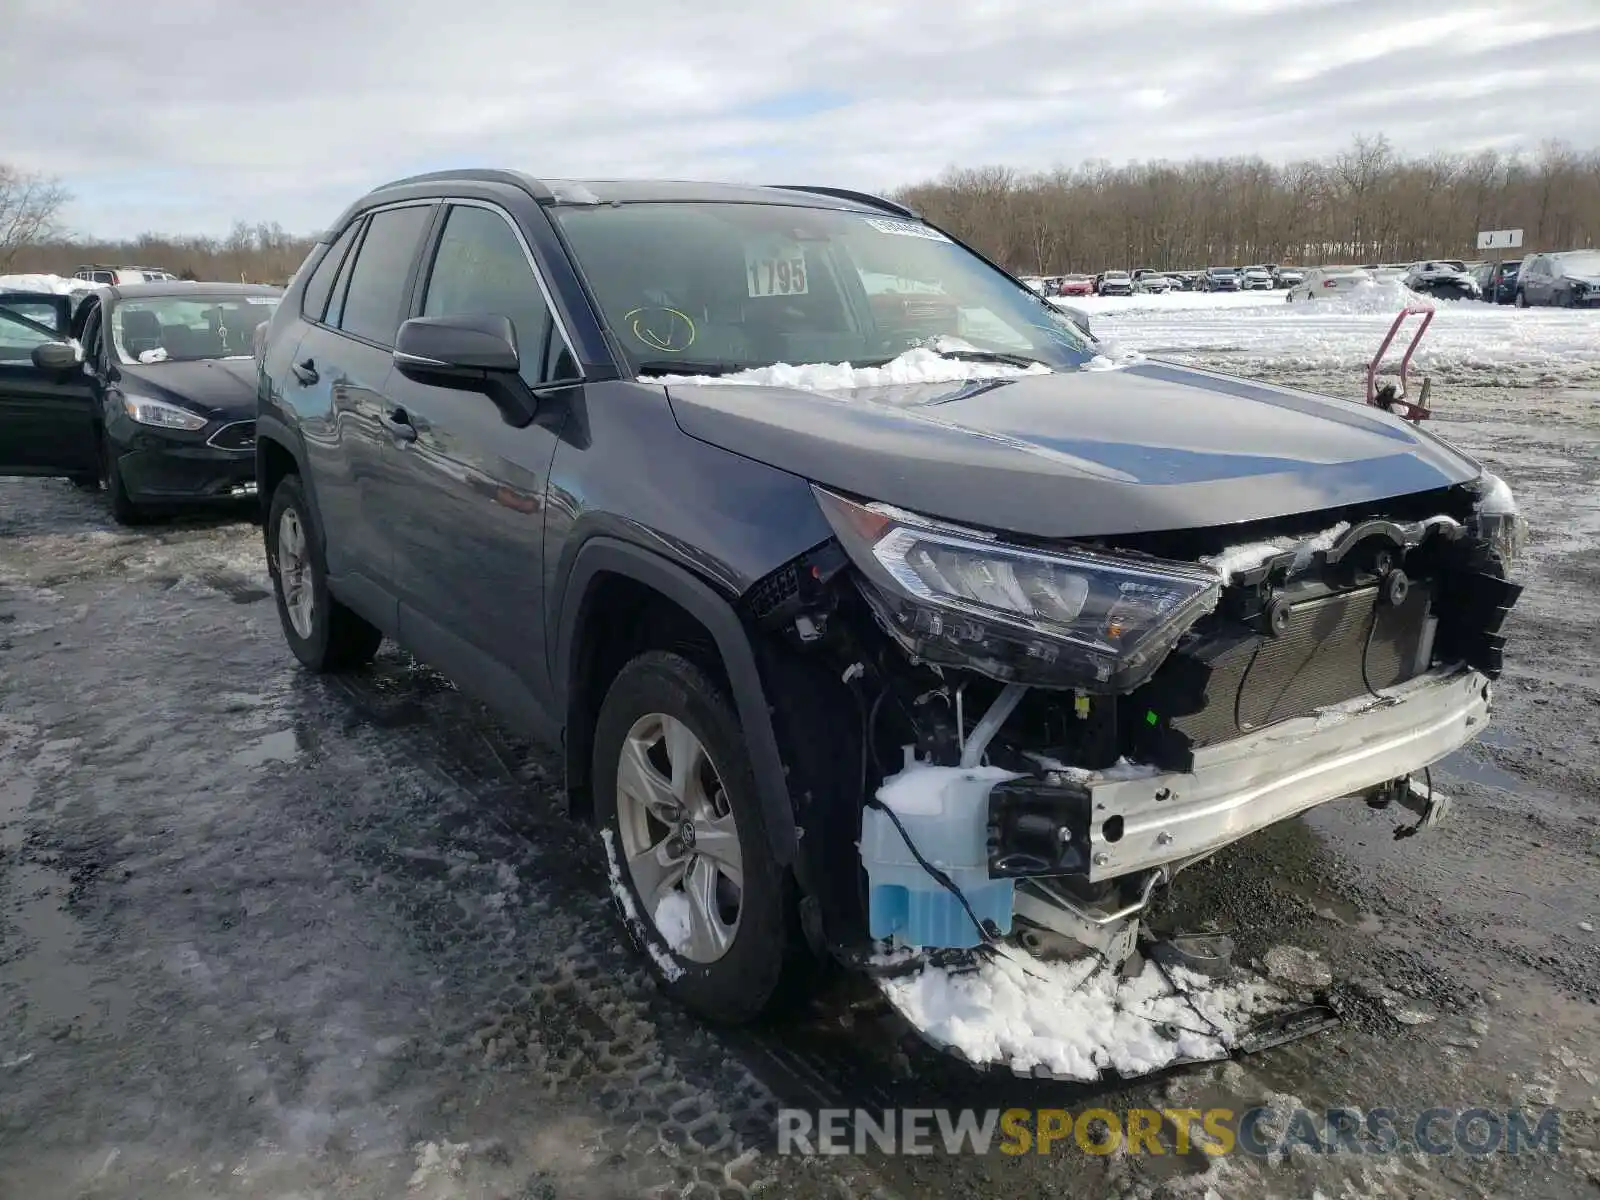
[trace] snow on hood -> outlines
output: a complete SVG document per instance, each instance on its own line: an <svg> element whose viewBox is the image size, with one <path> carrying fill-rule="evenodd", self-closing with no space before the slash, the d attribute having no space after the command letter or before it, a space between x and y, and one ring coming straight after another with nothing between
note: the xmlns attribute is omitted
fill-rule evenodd
<svg viewBox="0 0 1600 1200"><path fill-rule="evenodd" d="M27 292L63 295L93 290L99 286L84 280L62 277L56 274L23 274L0 275L0 292Z"/></svg>
<svg viewBox="0 0 1600 1200"><path fill-rule="evenodd" d="M783 363L716 376L674 375L651 376L652 381L666 385L677 384L785 387L811 391L840 391L894 385L960 382L971 380L1004 379L1052 373L1043 363L1024 367L947 358L929 349L918 347L905 352L881 366L856 367L847 362L791 365Z"/></svg>
<svg viewBox="0 0 1600 1200"><path fill-rule="evenodd" d="M1140 975L1124 980L1095 957L1057 964L1003 953L986 959L975 972L955 972L929 964L913 975L879 979L886 998L926 1036L979 1064L1000 1064L1025 1075L1039 1067L1058 1077L1093 1081L1110 1069L1127 1076L1149 1073L1179 1060L1225 1058L1256 1016L1281 1009L1288 995L1267 981L1253 978L1225 986L1175 966L1167 972L1183 992L1175 992L1158 966L1148 962Z"/></svg>

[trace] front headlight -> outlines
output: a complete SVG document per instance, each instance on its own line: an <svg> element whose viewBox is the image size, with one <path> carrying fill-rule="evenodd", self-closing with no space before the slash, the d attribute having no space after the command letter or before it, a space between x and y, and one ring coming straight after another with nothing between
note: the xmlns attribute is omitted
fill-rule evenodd
<svg viewBox="0 0 1600 1200"><path fill-rule="evenodd" d="M161 428L186 430L190 431L202 429L209 422L207 417L157 399L124 394L123 399L124 412L134 421L141 424Z"/></svg>
<svg viewBox="0 0 1600 1200"><path fill-rule="evenodd" d="M844 548L865 579L863 594L886 629L913 656L936 664L964 667L994 678L1105 693L1129 691L1150 677L1182 634L1217 605L1222 583L1214 572L1195 565L1098 552L1042 550L1007 544L985 533L954 526L879 504L861 504L814 486L818 502Z"/></svg>
<svg viewBox="0 0 1600 1200"><path fill-rule="evenodd" d="M1474 510L1472 528L1476 536L1490 546L1508 568L1519 558L1527 543L1529 531L1527 522L1518 509L1513 492L1503 478L1485 471L1476 482L1478 497Z"/></svg>

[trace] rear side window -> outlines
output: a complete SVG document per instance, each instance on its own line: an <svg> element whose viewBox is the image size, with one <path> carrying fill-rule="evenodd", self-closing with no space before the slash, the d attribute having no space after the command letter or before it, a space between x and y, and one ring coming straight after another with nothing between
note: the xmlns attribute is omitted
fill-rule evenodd
<svg viewBox="0 0 1600 1200"><path fill-rule="evenodd" d="M335 279L360 225L359 221L353 223L334 243L318 264L308 281L302 299L302 313L309 319L320 322L325 315Z"/></svg>
<svg viewBox="0 0 1600 1200"><path fill-rule="evenodd" d="M432 264L423 307L423 316L464 315L495 315L508 317L514 327L521 361L521 375L531 385L547 379L545 362L554 321L528 257L507 219L492 210L469 206L455 206L450 209Z"/></svg>
<svg viewBox="0 0 1600 1200"><path fill-rule="evenodd" d="M432 212L432 206L416 206L381 211L369 217L367 231L356 254L337 325L348 333L386 347L391 347L407 300L406 285L417 250Z"/></svg>

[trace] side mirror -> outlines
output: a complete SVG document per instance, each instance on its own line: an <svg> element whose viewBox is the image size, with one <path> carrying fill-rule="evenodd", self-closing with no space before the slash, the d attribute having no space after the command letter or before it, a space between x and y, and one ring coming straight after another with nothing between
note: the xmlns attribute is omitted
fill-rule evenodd
<svg viewBox="0 0 1600 1200"><path fill-rule="evenodd" d="M506 423L518 428L528 425L536 414L538 399L519 374L520 359L515 328L507 317L496 315L453 315L409 319L400 326L392 356L396 367L407 376L425 384L482 392L497 406Z"/></svg>
<svg viewBox="0 0 1600 1200"><path fill-rule="evenodd" d="M481 390L490 374L515 374L521 366L515 329L508 317L487 315L452 315L409 319L400 326L393 354L394 361L402 372L432 382Z"/></svg>
<svg viewBox="0 0 1600 1200"><path fill-rule="evenodd" d="M83 350L74 342L48 342L35 347L31 353L31 361L36 368L53 373L62 373L75 370L81 366L84 361Z"/></svg>

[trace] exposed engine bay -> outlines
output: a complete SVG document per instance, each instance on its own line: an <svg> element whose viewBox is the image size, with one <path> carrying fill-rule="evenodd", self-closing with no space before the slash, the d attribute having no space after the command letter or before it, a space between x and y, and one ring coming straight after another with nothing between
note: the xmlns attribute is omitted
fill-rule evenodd
<svg viewBox="0 0 1600 1200"><path fill-rule="evenodd" d="M1262 980L1240 980L1227 937L1149 937L1140 916L1178 871L1267 826L1341 796L1407 812L1407 835L1441 818L1448 801L1433 789L1429 766L1482 732L1502 662L1504 620L1522 589L1506 577L1524 530L1505 485L1488 474L1473 484L1226 529L1189 530L1061 545L1022 544L817 489L839 537L752 592L751 615L840 682L839 707L857 710L862 784L857 812L814 813L807 823L807 890L817 899L814 930L837 956L877 974L886 997L929 1038L976 1061L1081 1079L1111 1069L1124 1074L1298 1036L1330 1015L1302 1009ZM1133 1011L1161 1037L1116 1040L1117 1014ZM970 1010L1006 1009L1016 1010L980 1036ZM1059 992L1102 1013L1071 1012L1040 999Z"/></svg>

